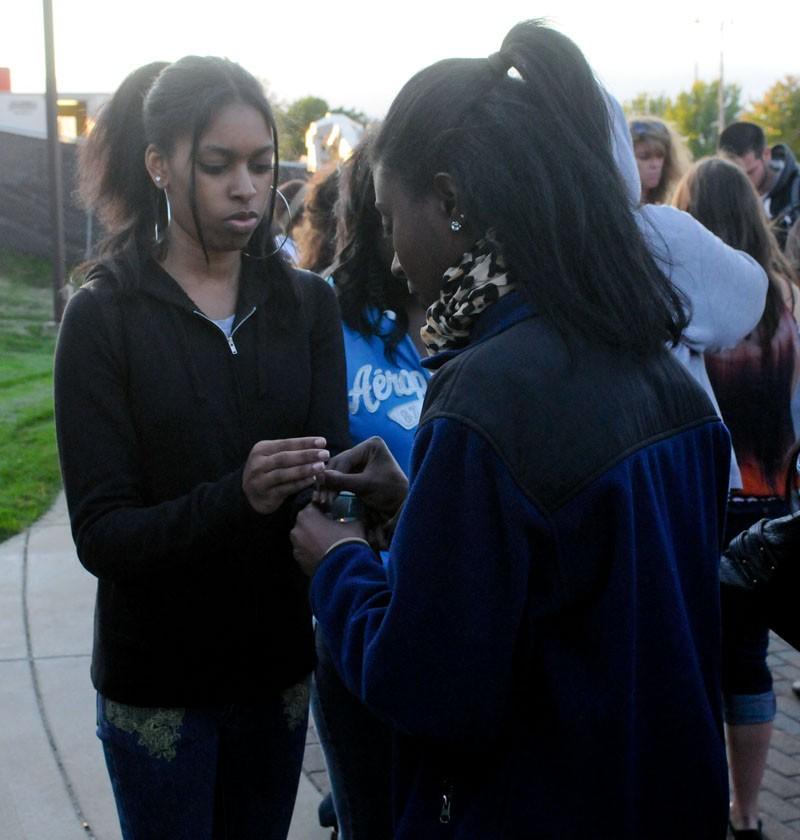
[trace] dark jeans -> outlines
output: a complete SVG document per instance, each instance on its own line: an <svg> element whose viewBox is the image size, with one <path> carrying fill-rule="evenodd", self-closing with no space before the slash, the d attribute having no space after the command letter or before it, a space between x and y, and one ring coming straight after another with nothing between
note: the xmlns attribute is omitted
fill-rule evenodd
<svg viewBox="0 0 800 840"><path fill-rule="evenodd" d="M204 708L166 709L133 707L111 701L97 694L97 733L102 742L124 840L285 840L291 821L303 757L308 716L308 687L304 683L259 704Z"/></svg>
<svg viewBox="0 0 800 840"><path fill-rule="evenodd" d="M725 704L726 723L737 725L771 722L775 715L775 700L772 688L772 677L766 662L769 637L768 627L762 615L753 610L752 598L732 587L722 587L721 599L722 621L722 682ZM729 503L726 516L726 525L723 543L725 547L737 535L760 519L781 516L789 511L781 499L765 499Z"/></svg>
<svg viewBox="0 0 800 840"><path fill-rule="evenodd" d="M314 718L326 761L341 840L392 840L391 784L391 731L388 725L376 718L345 686L336 670L318 624L316 631L316 644L318 661L311 701Z"/></svg>

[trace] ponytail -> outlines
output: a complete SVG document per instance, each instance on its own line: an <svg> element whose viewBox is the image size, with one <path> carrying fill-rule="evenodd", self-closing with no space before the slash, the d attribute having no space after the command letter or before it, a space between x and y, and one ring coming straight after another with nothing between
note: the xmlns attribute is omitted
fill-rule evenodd
<svg viewBox="0 0 800 840"><path fill-rule="evenodd" d="M505 36L500 51L527 85L531 103L539 113L538 117L557 120L552 128L564 142L573 140L581 146L581 151L605 151L610 144L611 126L607 107L591 67L576 44L564 35L546 27L540 20L528 20L515 25Z"/></svg>
<svg viewBox="0 0 800 840"><path fill-rule="evenodd" d="M145 168L145 153L148 143L145 133L143 106L145 97L162 70L169 65L164 62L154 62L143 66L129 74L109 101L104 106L93 129L79 151L79 169L78 194L84 206L95 213L108 234L100 246L100 254L116 262L123 253L128 258L122 261L135 271L147 243L152 242L158 214L160 192L152 182ZM86 265L78 269L85 273Z"/></svg>
<svg viewBox="0 0 800 840"><path fill-rule="evenodd" d="M436 172L449 172L459 190L459 207L478 230L490 230L501 245L510 272L538 312L548 317L564 337L578 334L591 343L609 345L641 353L657 352L668 342L676 343L687 323L686 303L653 261L632 214L612 152L610 119L604 96L584 56L571 40L535 20L512 27L498 52L486 59L449 59L430 66L409 80L392 104L375 143L372 157L418 195L430 189Z"/></svg>

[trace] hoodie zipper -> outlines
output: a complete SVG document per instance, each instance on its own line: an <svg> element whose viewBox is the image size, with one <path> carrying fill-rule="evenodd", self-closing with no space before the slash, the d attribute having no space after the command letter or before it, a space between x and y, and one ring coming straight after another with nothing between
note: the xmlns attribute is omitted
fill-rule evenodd
<svg viewBox="0 0 800 840"><path fill-rule="evenodd" d="M453 790L453 784L448 778L443 781L443 792L441 800L441 807L439 821L442 824L449 824L451 820L451 814Z"/></svg>
<svg viewBox="0 0 800 840"><path fill-rule="evenodd" d="M230 351L232 355L238 355L238 351L235 344L233 337L238 329L257 311L255 305L251 310L233 329L230 335L225 335ZM213 324L216 329L219 329L218 325L211 319L199 310L193 310L194 314Z"/></svg>

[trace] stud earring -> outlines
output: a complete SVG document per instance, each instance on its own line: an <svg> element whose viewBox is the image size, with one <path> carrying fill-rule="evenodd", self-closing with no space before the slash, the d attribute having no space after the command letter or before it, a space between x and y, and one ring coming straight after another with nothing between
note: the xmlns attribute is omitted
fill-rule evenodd
<svg viewBox="0 0 800 840"><path fill-rule="evenodd" d="M462 230L463 226L464 215L459 213L459 217L451 219L450 224L450 228L452 232L456 233Z"/></svg>
<svg viewBox="0 0 800 840"><path fill-rule="evenodd" d="M162 180L161 176L157 175L156 175L154 179L157 185L160 185Z"/></svg>

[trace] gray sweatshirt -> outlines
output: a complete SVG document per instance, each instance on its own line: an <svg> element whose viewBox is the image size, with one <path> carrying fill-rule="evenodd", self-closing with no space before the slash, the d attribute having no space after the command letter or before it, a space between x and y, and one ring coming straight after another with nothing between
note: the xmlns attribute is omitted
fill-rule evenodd
<svg viewBox="0 0 800 840"><path fill-rule="evenodd" d="M614 155L622 176L641 231L659 268L687 298L691 312L690 322L673 352L707 392L719 414L718 404L706 371L703 353L733 347L757 325L763 312L768 284L766 273L752 257L727 245L687 213L665 205L639 205L641 186L628 124L621 106L613 96L607 94L613 130L612 138ZM741 487L741 477L734 457L731 462L731 488Z"/></svg>

